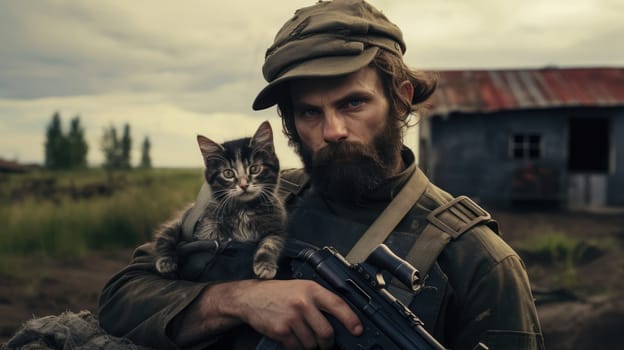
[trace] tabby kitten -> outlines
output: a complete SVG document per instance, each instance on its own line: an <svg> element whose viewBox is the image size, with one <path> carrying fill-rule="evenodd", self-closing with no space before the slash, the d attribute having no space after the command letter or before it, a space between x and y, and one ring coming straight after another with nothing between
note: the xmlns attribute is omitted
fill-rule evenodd
<svg viewBox="0 0 624 350"><path fill-rule="evenodd" d="M197 139L205 165L205 181L209 186L212 197L194 229L193 236L194 240L241 241L259 241L253 260L253 272L257 277L265 279L273 278L277 271L277 262L284 244L286 215L283 204L277 193L279 177L279 161L274 149L272 129L268 121L264 121L259 127L253 136L218 144L199 134ZM174 275L178 268L178 257L175 250L182 237L183 220L191 209L189 208L179 217L164 225L155 233L156 263L157 271L165 275Z"/></svg>

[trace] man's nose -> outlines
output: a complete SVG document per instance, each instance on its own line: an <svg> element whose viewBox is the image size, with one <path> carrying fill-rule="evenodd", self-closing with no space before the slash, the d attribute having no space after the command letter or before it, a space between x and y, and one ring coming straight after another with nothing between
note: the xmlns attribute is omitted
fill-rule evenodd
<svg viewBox="0 0 624 350"><path fill-rule="evenodd" d="M325 142L330 143L336 143L344 140L348 137L348 133L345 121L343 117L333 112L328 112L330 113L326 113L323 128L323 137Z"/></svg>

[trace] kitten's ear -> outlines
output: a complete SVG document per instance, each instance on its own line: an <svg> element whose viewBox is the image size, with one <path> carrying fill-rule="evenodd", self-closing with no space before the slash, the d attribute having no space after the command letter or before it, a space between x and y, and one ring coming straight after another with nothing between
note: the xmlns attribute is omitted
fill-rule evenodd
<svg viewBox="0 0 624 350"><path fill-rule="evenodd" d="M224 151L223 146L201 135L197 135L197 141L202 155L205 163L207 159L211 158L211 157Z"/></svg>
<svg viewBox="0 0 624 350"><path fill-rule="evenodd" d="M271 152L275 152L274 147L273 138L273 134L272 129L268 121L264 121L259 127L253 137L250 143L260 148L265 148Z"/></svg>

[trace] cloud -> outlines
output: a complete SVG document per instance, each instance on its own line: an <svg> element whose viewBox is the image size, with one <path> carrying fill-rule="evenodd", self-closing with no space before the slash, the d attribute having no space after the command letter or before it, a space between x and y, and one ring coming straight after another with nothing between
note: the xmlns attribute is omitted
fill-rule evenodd
<svg viewBox="0 0 624 350"><path fill-rule="evenodd" d="M619 14L624 12L624 2L613 0L589 0L555 1L528 0L523 2L510 2L490 0L478 0L467 2L455 0L435 2L403 2L392 10L397 14L396 21L403 29L408 45L406 60L414 66L430 69L509 68L528 67L541 67L547 65L574 66L608 64L624 64L624 56L611 55L612 45L596 40L606 35L624 35L624 28ZM581 43L590 45L581 48ZM594 51L588 55L588 49Z"/></svg>
<svg viewBox="0 0 624 350"><path fill-rule="evenodd" d="M271 21L275 26L266 25L267 16L256 16L268 10L266 4L253 1L238 3L221 2L216 7L213 2L193 1L178 3L161 1L103 2L40 1L36 2L15 2L1 4L0 40L4 44L0 69L12 73L0 82L0 94L7 97L32 98L90 93L133 91L182 91L200 88L208 89L242 79L261 79L259 68L262 63L265 48L270 43L280 20Z"/></svg>
<svg viewBox="0 0 624 350"><path fill-rule="evenodd" d="M260 71L265 51L279 28L298 8L313 4L317 0L274 0L270 2L249 0L212 2L201 0L178 2L155 0L84 2L64 0L0 1L0 132L0 156L43 162L43 135L54 111L59 111L66 122L75 115L81 115L91 147L88 160L94 165L100 164L99 138L103 127L113 125L121 129L124 122L130 122L137 151L144 135L152 139L152 157L157 166L193 166L197 164L195 134L203 130L214 131L214 138L234 137L233 130L251 134L261 120L271 119L277 136L282 137L275 111L252 112L250 106L256 94L265 84ZM426 69L512 68L545 66L624 65L624 49L614 45L624 34L620 16L624 11L624 2L617 0L529 0L522 2L490 0L448 0L434 1L370 0L402 29L409 49L405 58L409 65ZM299 164L282 139L282 148L291 164Z"/></svg>

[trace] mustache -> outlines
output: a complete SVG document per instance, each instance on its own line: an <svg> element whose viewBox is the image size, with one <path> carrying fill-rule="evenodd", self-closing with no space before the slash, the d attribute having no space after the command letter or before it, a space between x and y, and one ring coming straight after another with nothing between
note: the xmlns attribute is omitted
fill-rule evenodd
<svg viewBox="0 0 624 350"><path fill-rule="evenodd" d="M316 166L321 166L339 163L358 163L363 162L372 163L381 167L383 167L384 163L375 149L373 145L367 145L355 142L342 141L344 142L329 144L320 149L312 154L312 163Z"/></svg>

